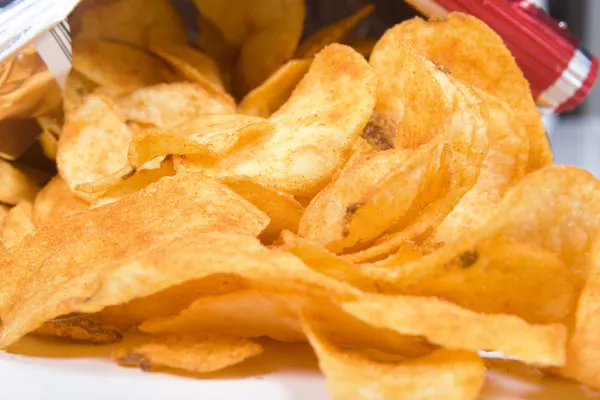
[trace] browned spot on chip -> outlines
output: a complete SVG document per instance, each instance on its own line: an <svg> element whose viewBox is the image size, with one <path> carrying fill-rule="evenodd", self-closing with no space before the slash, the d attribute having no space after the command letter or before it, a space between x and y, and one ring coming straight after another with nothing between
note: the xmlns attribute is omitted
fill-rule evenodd
<svg viewBox="0 0 600 400"><path fill-rule="evenodd" d="M463 268L468 268L475 264L477 261L479 257L478 252L474 250L475 251L469 251L462 253L459 257L460 262L460 266Z"/></svg>
<svg viewBox="0 0 600 400"><path fill-rule="evenodd" d="M47 322L34 332L39 335L57 337L70 340L90 343L99 345L102 344L110 344L122 341L122 335L119 331L103 325L95 321L89 316L75 314L51 320Z"/></svg>
<svg viewBox="0 0 600 400"><path fill-rule="evenodd" d="M361 137L374 147L380 150L386 150L394 148L395 128L392 124L388 123L384 118L379 118L374 114L362 132Z"/></svg>

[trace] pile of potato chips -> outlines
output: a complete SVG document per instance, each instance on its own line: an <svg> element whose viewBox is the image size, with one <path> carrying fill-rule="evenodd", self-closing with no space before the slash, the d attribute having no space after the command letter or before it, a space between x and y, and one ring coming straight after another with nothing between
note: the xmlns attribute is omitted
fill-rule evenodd
<svg viewBox="0 0 600 400"><path fill-rule="evenodd" d="M262 353L262 336L285 342L308 341L314 348L334 399L474 399L484 384L486 362L479 355L486 350L600 390L600 182L578 168L552 166L551 151L527 83L501 39L480 20L460 14L429 22L417 18L393 26L379 40L343 45L351 28L374 9L369 6L301 41L304 7L300 0L194 0L201 14L197 47L188 43L188 33L168 0L85 1L73 14L73 68L63 94L62 109L39 120L45 153L56 161L59 174L50 179L9 161L0 161L0 196L3 218L0 270L0 347L7 348L29 333L97 344L116 343L135 333L140 343L120 347L112 356L116 362L149 370L168 368L204 373L222 369Z"/></svg>

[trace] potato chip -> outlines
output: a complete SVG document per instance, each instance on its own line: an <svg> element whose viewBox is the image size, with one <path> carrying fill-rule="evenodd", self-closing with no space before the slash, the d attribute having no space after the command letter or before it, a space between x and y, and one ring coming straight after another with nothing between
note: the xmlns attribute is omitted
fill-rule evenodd
<svg viewBox="0 0 600 400"><path fill-rule="evenodd" d="M342 43L350 31L363 19L373 12L374 8L373 4L367 4L351 15L331 25L324 27L303 40L296 50L294 58L307 58L312 57L320 51L326 46L333 43Z"/></svg>
<svg viewBox="0 0 600 400"><path fill-rule="evenodd" d="M240 82L241 94L246 93L258 86L265 80L286 61L292 57L302 33L304 18L304 2L300 0L256 0L251 2L240 0L215 1L209 0L194 0L202 15L217 27L228 45L238 50L239 57L237 67Z"/></svg>
<svg viewBox="0 0 600 400"><path fill-rule="evenodd" d="M251 341L234 337L203 335L177 335L173 334L149 338L149 342L129 349L121 349L114 352L110 357L116 362L125 366L136 366L145 371L151 371L162 367L173 368L198 373L205 373L217 371L239 363L251 357L261 354L263 350L260 345Z"/></svg>
<svg viewBox="0 0 600 400"><path fill-rule="evenodd" d="M166 62L183 78L187 80L201 85L206 89L222 92L226 96L223 90L223 84L219 68L215 61L200 51L188 45L187 44L159 44L151 46L150 50Z"/></svg>
<svg viewBox="0 0 600 400"><path fill-rule="evenodd" d="M467 230L474 230L489 217L508 190L524 176L527 164L528 150L528 139L521 124L506 104L480 91L479 94L489 107L489 121L488 130L489 148L477 181L471 190L469 190L452 211L436 229L435 234L431 240L439 242L446 242L451 241Z"/></svg>
<svg viewBox="0 0 600 400"><path fill-rule="evenodd" d="M376 276L369 274L364 274L360 267L348 263L330 252L324 248L318 243L298 236L289 231L287 232L282 232L281 238L282 242L280 248L295 255L299 258L310 268L320 273L330 276L335 279L346 282L362 290L370 292L378 292L380 291Z"/></svg>
<svg viewBox="0 0 600 400"><path fill-rule="evenodd" d="M126 330L152 318L167 317L178 313L189 306L198 298L222 295L247 288L238 276L227 274L214 274L206 277L186 282L148 296L134 299L128 302L104 308L97 316L102 323Z"/></svg>
<svg viewBox="0 0 600 400"><path fill-rule="evenodd" d="M164 179L115 203L66 217L54 223L41 226L19 246L4 253L0 263L0 283L3 288L0 300L0 313L3 323L0 339L0 345L8 345L48 320L74 312L96 312L107 306L118 304L149 295L195 278L199 279L212 274L206 267L207 261L202 263L203 272L194 271L186 261L181 263L182 269L179 273L169 255L168 269L153 250L160 248L166 250L187 237L199 237L201 232L236 232L256 236L268 225L268 217L228 188L197 173L182 174ZM223 265L216 264L214 273L222 273ZM147 261L142 260L144 252L151 258ZM149 275L145 277L142 272L146 267ZM215 256L213 250L205 256Z"/></svg>
<svg viewBox="0 0 600 400"><path fill-rule="evenodd" d="M173 176L175 173L171 159L167 159L162 162L158 168L146 169L142 169L136 172L129 178L125 180L121 180L117 183L109 188L99 197L95 199L91 205L92 209L107 204L113 203L142 189L164 177Z"/></svg>
<svg viewBox="0 0 600 400"><path fill-rule="evenodd" d="M235 102L230 97L225 103L218 98L214 97L200 85L192 83L182 83L161 84L145 87L115 99L115 103L127 121L131 121L145 128L168 128L204 114L235 114Z"/></svg>
<svg viewBox="0 0 600 400"><path fill-rule="evenodd" d="M401 27L398 25L386 31L376 44L368 61L379 79L377 94L377 103L370 124L372 129L380 132L378 136L394 138L394 147L403 148L417 148L448 128L454 110L452 98L456 90L453 81L442 67L431 62L404 41L402 36Z"/></svg>
<svg viewBox="0 0 600 400"><path fill-rule="evenodd" d="M4 119L0 121L0 157L7 160L14 160L26 152L29 147L35 142L40 133L39 127L33 119Z"/></svg>
<svg viewBox="0 0 600 400"><path fill-rule="evenodd" d="M487 150L486 123L476 97L470 96L463 86L460 92L456 91L458 111L454 114L448 131L437 136L422 147L416 150L398 149L363 155L347 165L335 180L315 197L301 219L299 230L301 235L323 243L332 251L339 252L373 239L387 230L399 233L406 242L434 228L452 209L466 192L475 184Z"/></svg>
<svg viewBox="0 0 600 400"><path fill-rule="evenodd" d="M231 83L231 69L238 49L232 44L228 43L223 33L208 17L201 13L198 17L198 33L196 39L199 48L217 62L221 68L221 72L225 81L225 87L229 88Z"/></svg>
<svg viewBox="0 0 600 400"><path fill-rule="evenodd" d="M435 296L454 302L464 307L480 312L513 314L533 323L563 322L573 311L579 290L578 283L573 272L553 253L537 246L502 238L479 243L473 250L465 252L444 265L443 273L435 275L416 284L405 284L415 272L419 270L419 263L414 260L385 260L388 274L386 279L385 272L378 269L380 286L385 285L388 293L405 293Z"/></svg>
<svg viewBox="0 0 600 400"><path fill-rule="evenodd" d="M19 245L25 237L32 233L35 229L32 220L32 204L29 202L22 202L9 210L2 224L2 243L6 249Z"/></svg>
<svg viewBox="0 0 600 400"><path fill-rule="evenodd" d="M88 316L79 314L74 314L51 320L45 323L33 333L39 335L53 337L80 342L96 344L110 344L122 341L122 333L110 327L104 326Z"/></svg>
<svg viewBox="0 0 600 400"><path fill-rule="evenodd" d="M85 96L93 92L98 86L98 85L77 71L73 69L69 73L63 92L63 108L66 113L80 104Z"/></svg>
<svg viewBox="0 0 600 400"><path fill-rule="evenodd" d="M223 295L204 297L197 299L190 306L174 316L154 319L143 323L140 327L143 332L158 333L172 332L179 333L206 333L238 336L248 338L267 336L280 341L288 342L301 341L305 339L298 317L299 309L305 301L301 296L282 293L271 293L254 290L242 290Z"/></svg>
<svg viewBox="0 0 600 400"><path fill-rule="evenodd" d="M347 154L367 122L373 108L376 83L375 76L363 58L348 47L341 45L330 45L316 56L308 72L296 88L291 97L268 121L275 127L272 133L218 161L212 167L218 174L226 176L235 175L248 176L265 185L270 186L297 196L312 196L324 186L344 161L342 157Z"/></svg>
<svg viewBox="0 0 600 400"><path fill-rule="evenodd" d="M262 240L269 243L276 239L282 231L287 230L296 232L300 218L305 209L289 194L261 184L248 178L238 177L224 177L222 181L240 195L253 204L270 217L270 222L268 226L261 235Z"/></svg>
<svg viewBox="0 0 600 400"><path fill-rule="evenodd" d="M42 131L38 137L39 142L45 156L49 159L54 161L56 159L56 155L58 146L58 138L49 132L47 131Z"/></svg>
<svg viewBox="0 0 600 400"><path fill-rule="evenodd" d="M598 353L600 340L598 316L600 309L599 305L600 281L600 242L596 235L595 243L590 255L591 264L585 285L580 297L576 313L575 325L567 347L567 363L561 371L565 375L596 389L600 389L600 371L598 365Z"/></svg>
<svg viewBox="0 0 600 400"><path fill-rule="evenodd" d="M80 105L67 114L64 127L58 143L57 166L61 176L72 191L79 197L90 202L93 196L74 189L78 184L96 180L115 172L127 165L127 148L134 135L128 128L124 121L123 117L112 102L106 98L94 95L88 95Z"/></svg>
<svg viewBox="0 0 600 400"><path fill-rule="evenodd" d="M374 360L357 350L343 350L335 347L315 327L309 317L305 317L303 327L319 360L319 365L327 379L327 389L334 400L359 399L393 399L397 398L416 399L476 399L483 386L485 378L485 370L483 362L476 354L465 351L440 349L418 359L391 362Z"/></svg>
<svg viewBox="0 0 600 400"><path fill-rule="evenodd" d="M160 59L138 48L122 43L98 40L74 40L73 45L73 69L89 80L117 95L150 85L161 83L171 78L172 74Z"/></svg>
<svg viewBox="0 0 600 400"><path fill-rule="evenodd" d="M531 94L529 85L510 52L499 36L483 22L474 17L459 13L451 13L447 19L426 22L418 18L406 21L394 28L402 39L411 43L433 61L441 63L448 67L455 77L489 93L506 102L516 111L518 120L524 127L530 142L527 173L552 163L552 152L541 121L540 115Z"/></svg>
<svg viewBox="0 0 600 400"><path fill-rule="evenodd" d="M143 0L113 0L111 1L99 1L75 11L72 17L72 23L75 29L77 38L96 39L111 39L129 43L134 45L145 46L156 43L188 43L188 37L185 27L176 10L169 0L154 0L149 3Z"/></svg>
<svg viewBox="0 0 600 400"><path fill-rule="evenodd" d="M242 114L262 117L267 118L279 109L289 98L297 85L307 72L313 60L302 59L304 60L290 60L273 73L268 79L245 96L238 108L238 112Z"/></svg>
<svg viewBox="0 0 600 400"><path fill-rule="evenodd" d="M33 205L33 214L32 214L34 225L38 227L46 223L63 217L69 215L83 211L88 208L89 204L75 196L60 176L56 175L44 188L42 188L35 198Z"/></svg>
<svg viewBox="0 0 600 400"><path fill-rule="evenodd" d="M480 314L439 299L430 297L422 297L379 295L372 294L354 302L343 303L342 308L351 315L376 327L390 329L402 334L423 336L431 342L452 350L487 351L498 351L507 357L515 358L530 365L547 366L562 366L565 362L565 346L567 338L567 328L562 324L532 325L512 315L506 314Z"/></svg>
<svg viewBox="0 0 600 400"><path fill-rule="evenodd" d="M29 176L13 164L0 159L0 202L10 205L15 205L24 201L32 201L39 189L38 184Z"/></svg>
<svg viewBox="0 0 600 400"><path fill-rule="evenodd" d="M251 142L273 130L273 126L265 119L241 115L214 114L197 117L163 130L149 130L138 136L129 144L128 157L129 163L135 170L147 162L157 157L172 154L186 155L191 154L197 154L202 156L217 157L224 155L232 150L242 142Z"/></svg>

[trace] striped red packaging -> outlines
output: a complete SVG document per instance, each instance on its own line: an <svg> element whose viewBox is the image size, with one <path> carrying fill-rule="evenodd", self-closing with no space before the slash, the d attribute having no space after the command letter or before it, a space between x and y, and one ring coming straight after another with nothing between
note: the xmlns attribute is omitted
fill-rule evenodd
<svg viewBox="0 0 600 400"><path fill-rule="evenodd" d="M501 36L528 80L533 94L539 106L554 112L562 112L570 110L582 103L594 84L598 74L599 60L581 46L579 39L570 33L565 23L554 20L539 7L527 0L405 0L427 17L444 17L454 10L470 14L484 21Z"/></svg>

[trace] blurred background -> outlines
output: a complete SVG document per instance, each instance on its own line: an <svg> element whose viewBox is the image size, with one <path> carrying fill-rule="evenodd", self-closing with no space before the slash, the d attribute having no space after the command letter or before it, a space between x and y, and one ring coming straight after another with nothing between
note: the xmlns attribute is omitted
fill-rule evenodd
<svg viewBox="0 0 600 400"><path fill-rule="evenodd" d="M571 164L590 170L596 177L600 177L600 87L597 83L585 103L571 112L555 117L546 118L546 124L551 140L557 164ZM600 0L541 0L536 2L540 5L545 7L554 18L564 21L568 24L570 30L580 37L584 46L596 56L600 55Z"/></svg>

